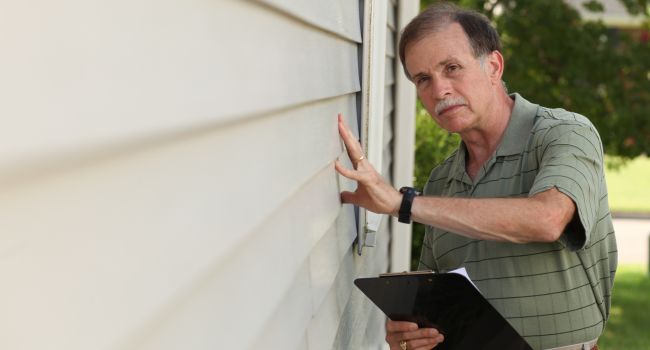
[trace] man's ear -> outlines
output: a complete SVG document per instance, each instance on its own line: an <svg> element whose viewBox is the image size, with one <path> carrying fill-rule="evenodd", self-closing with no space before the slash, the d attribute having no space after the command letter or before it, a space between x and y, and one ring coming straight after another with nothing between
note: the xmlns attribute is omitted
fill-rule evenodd
<svg viewBox="0 0 650 350"><path fill-rule="evenodd" d="M488 56L488 63L487 67L488 69L488 73L492 81L496 84L501 84L501 79L503 74L504 68L504 60L502 54L498 51L494 50Z"/></svg>

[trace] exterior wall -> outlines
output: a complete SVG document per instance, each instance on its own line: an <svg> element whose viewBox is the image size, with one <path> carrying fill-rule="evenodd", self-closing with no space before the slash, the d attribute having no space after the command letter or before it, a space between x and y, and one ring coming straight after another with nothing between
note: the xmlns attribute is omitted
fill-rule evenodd
<svg viewBox="0 0 650 350"><path fill-rule="evenodd" d="M356 186L335 173L333 163L337 158L350 165L337 135L336 114L342 112L356 129L360 86L359 58L362 36L358 1L291 1L287 0L151 2L137 1L88 2L29 0L1 5L0 28L3 53L0 57L0 116L2 120L0 158L0 340L1 349L281 349L379 348L383 342L383 315L352 286L353 278L385 272L389 266L390 220L383 220L376 246L356 253L357 220L352 206L341 206L338 192ZM386 95L384 176L392 177L394 68L386 66ZM386 53L394 63L394 50Z"/></svg>
<svg viewBox="0 0 650 350"><path fill-rule="evenodd" d="M394 68L394 97L393 150L393 183L396 187L413 186L414 176L415 130L415 108L416 92L414 86L402 72L402 67L398 57L397 51L395 51ZM411 225L406 225L398 222L397 218L392 218L392 235L390 250L391 257L390 272L400 272L410 270L411 258ZM401 1L396 4L397 9L395 16L396 28L403 28L419 12L419 1Z"/></svg>

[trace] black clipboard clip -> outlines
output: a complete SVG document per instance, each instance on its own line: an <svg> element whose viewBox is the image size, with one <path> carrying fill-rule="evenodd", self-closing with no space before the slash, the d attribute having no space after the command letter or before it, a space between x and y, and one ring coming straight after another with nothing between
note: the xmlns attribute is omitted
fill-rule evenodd
<svg viewBox="0 0 650 350"><path fill-rule="evenodd" d="M395 272L385 273L379 274L379 278L383 277L402 276L406 276L431 274L435 273L434 271L430 270L420 270L418 271L413 271Z"/></svg>

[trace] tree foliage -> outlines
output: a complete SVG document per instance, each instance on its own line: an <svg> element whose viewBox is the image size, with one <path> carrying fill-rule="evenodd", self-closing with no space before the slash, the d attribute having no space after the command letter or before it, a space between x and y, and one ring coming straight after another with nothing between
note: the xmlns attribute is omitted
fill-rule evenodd
<svg viewBox="0 0 650 350"><path fill-rule="evenodd" d="M628 159L650 152L650 39L648 22L635 30L610 28L600 21L583 21L576 10L560 0L454 0L461 6L475 9L489 17L501 35L506 66L503 78L511 92L518 92L531 101L547 107L560 107L583 115L589 118L599 130L607 155ZM457 146L458 138L435 126L420 106L417 118L415 182L421 188L427 180L430 170ZM634 15L643 15L648 20L649 0L618 0ZM415 225L413 256L418 257L423 231L422 226ZM603 10L602 2L595 0L581 3L590 11L598 12ZM422 7L426 7L436 0L422 0Z"/></svg>

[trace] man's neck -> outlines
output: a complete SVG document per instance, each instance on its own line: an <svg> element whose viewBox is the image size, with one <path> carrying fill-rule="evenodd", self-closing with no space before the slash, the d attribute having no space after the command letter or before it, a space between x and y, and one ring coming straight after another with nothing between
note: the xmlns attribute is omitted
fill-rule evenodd
<svg viewBox="0 0 650 350"><path fill-rule="evenodd" d="M467 155L466 170L469 176L473 179L477 176L480 168L494 153L501 143L508 125L514 104L514 102L505 92L498 94L498 101L494 104L494 108L484 120L484 124L479 128L467 132L461 135L461 137L466 146L468 154Z"/></svg>

